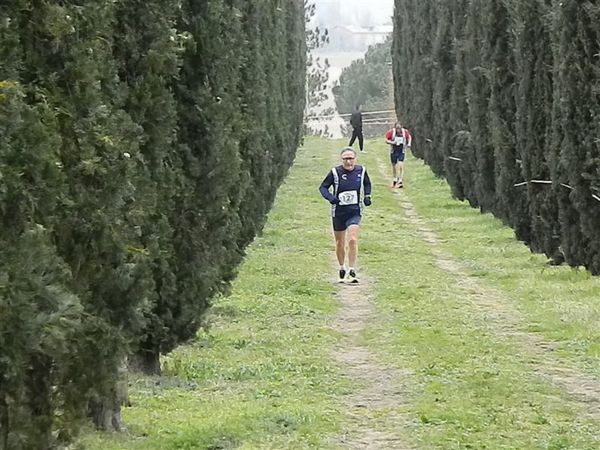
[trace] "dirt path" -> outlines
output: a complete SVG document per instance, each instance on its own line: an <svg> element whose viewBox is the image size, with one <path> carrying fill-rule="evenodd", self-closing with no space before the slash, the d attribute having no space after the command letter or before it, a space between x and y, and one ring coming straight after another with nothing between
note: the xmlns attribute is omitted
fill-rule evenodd
<svg viewBox="0 0 600 450"><path fill-rule="evenodd" d="M501 338L515 338L529 356L532 370L542 378L561 388L582 405L585 412L595 420L600 420L600 383L596 378L567 367L553 355L554 345L537 334L526 331L526 322L510 299L501 291L470 276L464 264L442 250L440 239L432 230L428 229L425 222L418 214L403 190L394 192L407 220L419 234L422 240L428 244L439 268L456 276L459 286L471 301L475 309L479 311L490 329ZM386 178L388 170L379 159L378 167L381 174Z"/></svg>
<svg viewBox="0 0 600 450"><path fill-rule="evenodd" d="M333 324L333 328L345 336L334 354L334 359L345 369L348 376L356 384L356 389L345 398L350 418L348 427L335 443L350 449L409 449L393 431L400 428L404 419L397 411L407 400L403 384L407 378L407 374L393 368L382 365L363 342L362 333L376 314L370 296L370 279L359 273L361 282L357 284L346 284L340 283L337 298L340 304L340 310Z"/></svg>

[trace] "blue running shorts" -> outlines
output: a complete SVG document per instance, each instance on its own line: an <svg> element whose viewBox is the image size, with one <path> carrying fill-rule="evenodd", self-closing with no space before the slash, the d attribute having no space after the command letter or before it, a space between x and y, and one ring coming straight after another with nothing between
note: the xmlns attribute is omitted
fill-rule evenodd
<svg viewBox="0 0 600 450"><path fill-rule="evenodd" d="M402 150L394 150L390 153L391 163L394 165L399 162L403 162L405 158L405 154L404 149L400 149Z"/></svg>
<svg viewBox="0 0 600 450"><path fill-rule="evenodd" d="M361 214L354 214L352 215L346 215L339 217L333 217L333 227L334 231L344 231L351 225L359 225L361 221Z"/></svg>

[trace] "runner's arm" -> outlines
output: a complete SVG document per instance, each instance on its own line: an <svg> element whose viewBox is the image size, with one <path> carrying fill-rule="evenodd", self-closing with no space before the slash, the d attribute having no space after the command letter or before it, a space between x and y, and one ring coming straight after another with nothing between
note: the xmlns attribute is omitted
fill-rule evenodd
<svg viewBox="0 0 600 450"><path fill-rule="evenodd" d="M333 176L331 170L322 182L319 188L320 193L323 197L324 198L330 202L335 201L335 197L329 190L329 189L333 184L334 183Z"/></svg>
<svg viewBox="0 0 600 450"><path fill-rule="evenodd" d="M392 137L392 133L390 129L387 133L386 131L385 137L384 135L385 141L386 143L392 145L394 143L391 139Z"/></svg>
<svg viewBox="0 0 600 450"><path fill-rule="evenodd" d="M363 177L364 195L365 197L370 196L372 191L372 187L370 179L367 171L365 170Z"/></svg>

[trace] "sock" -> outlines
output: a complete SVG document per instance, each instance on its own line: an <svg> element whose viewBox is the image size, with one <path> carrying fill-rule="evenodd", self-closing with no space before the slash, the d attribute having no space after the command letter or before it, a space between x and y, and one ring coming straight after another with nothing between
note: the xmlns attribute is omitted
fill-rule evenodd
<svg viewBox="0 0 600 450"><path fill-rule="evenodd" d="M340 269L338 270L346 270L345 265L340 265Z"/></svg>

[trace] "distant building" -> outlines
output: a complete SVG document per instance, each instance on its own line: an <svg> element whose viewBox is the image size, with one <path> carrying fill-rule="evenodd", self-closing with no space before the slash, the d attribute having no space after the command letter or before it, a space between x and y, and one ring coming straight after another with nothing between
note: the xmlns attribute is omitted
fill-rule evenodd
<svg viewBox="0 0 600 450"><path fill-rule="evenodd" d="M333 27L328 30L329 34L329 43L325 48L330 51L366 51L369 46L383 42L393 31L393 25L382 25L365 27L353 26L338 26Z"/></svg>

